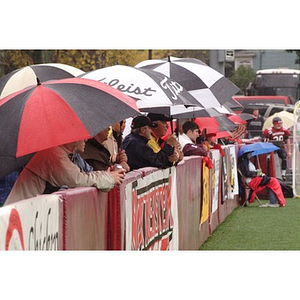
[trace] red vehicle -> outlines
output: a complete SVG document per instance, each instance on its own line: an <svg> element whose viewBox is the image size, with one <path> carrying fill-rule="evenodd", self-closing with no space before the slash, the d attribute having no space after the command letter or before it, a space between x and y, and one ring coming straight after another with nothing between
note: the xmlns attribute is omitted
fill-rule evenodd
<svg viewBox="0 0 300 300"><path fill-rule="evenodd" d="M270 104L275 105L279 105L283 106L292 104L292 100L290 97L286 96L233 96L232 98L242 105L245 108L250 105L259 104L263 105ZM238 111L235 112L239 113Z"/></svg>

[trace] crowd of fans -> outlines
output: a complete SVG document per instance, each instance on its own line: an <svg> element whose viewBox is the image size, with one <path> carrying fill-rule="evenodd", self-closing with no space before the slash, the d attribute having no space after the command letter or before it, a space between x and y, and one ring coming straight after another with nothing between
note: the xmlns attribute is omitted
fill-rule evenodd
<svg viewBox="0 0 300 300"><path fill-rule="evenodd" d="M275 139L282 142L278 155L282 158L282 165L283 175L285 175L286 165L286 157L290 155L289 130L282 127L282 119L274 119L273 127L269 128L262 132L262 123L258 114L254 111L255 119L237 124L236 128L229 136L220 139L216 138L216 133L208 133L200 128L194 120L188 119L171 133L167 135L171 118L165 115L150 113L133 118L131 125L131 131L127 136L123 136L126 120L117 123L103 130L89 140L82 140L41 151L35 154L29 162L20 172L16 171L2 178L1 189L1 204L7 205L23 199L34 197L41 194L51 193L63 189L78 187L95 187L102 191L108 192L116 185L121 185L127 172L146 167L165 168L175 166L182 161L184 156L198 155L203 157L207 166L212 168L212 163L209 157L211 149L218 149L223 158L224 154L221 145L236 143L241 144L246 133L251 132L250 137L258 136L267 140ZM245 176L249 175L249 169L245 162L248 156L244 157L242 170L244 170ZM285 144L288 144L288 151L285 150ZM281 195L277 195L282 203Z"/></svg>

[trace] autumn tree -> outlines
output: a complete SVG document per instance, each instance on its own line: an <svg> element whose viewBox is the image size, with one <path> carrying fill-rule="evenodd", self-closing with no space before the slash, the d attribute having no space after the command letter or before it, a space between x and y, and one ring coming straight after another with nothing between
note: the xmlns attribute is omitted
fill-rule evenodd
<svg viewBox="0 0 300 300"><path fill-rule="evenodd" d="M59 49L57 50L4 50L0 51L0 74L1 76L15 70L32 64L47 63L61 63L73 66L86 72L105 67L112 66L117 64L121 65L134 66L143 60L154 59L159 59L167 57L168 55L178 57L192 57L197 58L207 63L208 62L209 50L144 50L135 49L131 50L123 50L119 49L115 50L76 50L69 49L67 50Z"/></svg>

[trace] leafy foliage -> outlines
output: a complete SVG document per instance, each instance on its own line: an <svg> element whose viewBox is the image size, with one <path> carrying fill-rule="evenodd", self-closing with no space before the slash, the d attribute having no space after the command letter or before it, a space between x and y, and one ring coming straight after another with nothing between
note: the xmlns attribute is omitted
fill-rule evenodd
<svg viewBox="0 0 300 300"><path fill-rule="evenodd" d="M300 50L286 50L286 52L291 53L295 52L297 56L297 58L295 60L295 64L300 64Z"/></svg>
<svg viewBox="0 0 300 300"><path fill-rule="evenodd" d="M118 64L123 65L134 66L140 62L151 58L156 59L167 57L169 55L177 57L192 57L197 58L207 63L209 50L139 50L135 49L131 50L80 50L71 49L67 50L60 49L58 50L4 50L0 51L0 76L22 67L32 64L43 63L49 63L53 62L67 64L80 69L86 72L101 68Z"/></svg>
<svg viewBox="0 0 300 300"><path fill-rule="evenodd" d="M233 71L233 75L229 78L234 84L238 86L243 93L244 94L246 94L246 89L250 82L253 82L255 77L255 73L253 69L248 67L242 66L241 66L235 71Z"/></svg>

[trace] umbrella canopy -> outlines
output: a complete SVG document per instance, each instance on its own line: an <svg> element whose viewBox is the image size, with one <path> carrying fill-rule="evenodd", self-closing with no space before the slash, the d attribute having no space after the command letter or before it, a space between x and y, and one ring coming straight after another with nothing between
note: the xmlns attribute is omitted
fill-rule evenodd
<svg viewBox="0 0 300 300"><path fill-rule="evenodd" d="M169 57L159 60L148 60L141 62L134 67L138 68L152 70L159 72L171 78L180 84L189 92L206 108L218 106L225 103L231 103L233 94L234 95L241 90L223 75L196 58L183 58Z"/></svg>
<svg viewBox="0 0 300 300"><path fill-rule="evenodd" d="M195 121L199 126L201 129L206 128L211 128L209 129L213 132L210 133L215 133L219 131L231 131L235 129L237 125L231 121L225 116L217 116L213 117L200 117L195 119ZM211 129L215 128L215 132Z"/></svg>
<svg viewBox="0 0 300 300"><path fill-rule="evenodd" d="M294 114L290 113L286 111L282 111L278 113L276 113L266 119L263 126L262 130L266 129L267 128L272 127L273 123L272 122L274 117L279 117L282 119L283 123L283 127L285 128L289 128L293 126L294 124Z"/></svg>
<svg viewBox="0 0 300 300"><path fill-rule="evenodd" d="M132 97L137 99L137 105L140 110L146 111L155 108L155 112L160 113L159 108L169 107L173 105L200 105L197 100L193 97L177 82L158 72L150 70L144 70L122 65L113 66L95 70L79 76L80 77L92 79L99 81L111 86Z"/></svg>
<svg viewBox="0 0 300 300"><path fill-rule="evenodd" d="M228 118L233 122L235 122L241 124L246 124L247 122L247 120L255 119L255 117L253 115L245 113L240 113L242 114L234 114L229 116Z"/></svg>
<svg viewBox="0 0 300 300"><path fill-rule="evenodd" d="M0 100L0 161L1 169L0 178L6 174L12 171L14 167L19 166L26 163L26 158L20 157L48 148L83 139L87 139L92 137L105 128L126 118L140 114L135 100L115 89L109 86L99 82L82 78L70 78L53 81L50 81L36 85L10 95ZM21 158L16 160L16 156Z"/></svg>
<svg viewBox="0 0 300 300"><path fill-rule="evenodd" d="M242 146L239 151L238 156L239 157L246 153L251 152L252 152L251 157L256 156L261 154L265 154L270 153L279 149L279 148L271 143L265 142L256 142L258 143L254 143Z"/></svg>
<svg viewBox="0 0 300 300"><path fill-rule="evenodd" d="M222 115L226 114L230 114L233 112L232 111L224 107L207 108L193 107L187 107L179 105L171 107L170 114L173 118L177 119L184 118L208 117L222 116Z"/></svg>
<svg viewBox="0 0 300 300"><path fill-rule="evenodd" d="M65 64L55 63L48 63L42 64L30 65L13 71L5 75L0 78L0 99L1 99L12 93L16 92L25 88L32 85L36 84L36 78L38 77L41 82L44 82L48 80L54 80L75 77L79 75L84 73L84 71L74 67Z"/></svg>

